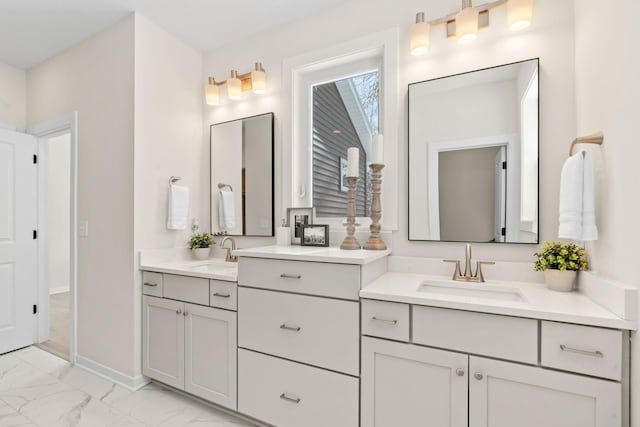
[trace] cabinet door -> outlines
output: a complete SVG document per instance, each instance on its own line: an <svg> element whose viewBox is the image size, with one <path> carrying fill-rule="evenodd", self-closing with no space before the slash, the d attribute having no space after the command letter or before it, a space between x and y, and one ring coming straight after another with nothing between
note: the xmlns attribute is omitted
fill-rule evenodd
<svg viewBox="0 0 640 427"><path fill-rule="evenodd" d="M185 304L186 316L186 332L185 347L186 366L185 391L226 407L237 410L237 380L236 369L237 361L236 316L235 312L189 304Z"/></svg>
<svg viewBox="0 0 640 427"><path fill-rule="evenodd" d="M468 411L468 381L467 377L468 355L422 347L413 345L363 337L362 341L361 414L363 427L466 427Z"/></svg>
<svg viewBox="0 0 640 427"><path fill-rule="evenodd" d="M470 427L610 427L621 426L621 385L614 382L527 366L470 356L470 383L469 387L470 403Z"/></svg>
<svg viewBox="0 0 640 427"><path fill-rule="evenodd" d="M143 374L171 386L182 389L184 388L184 318L183 314L184 304L180 302L144 295L143 300Z"/></svg>

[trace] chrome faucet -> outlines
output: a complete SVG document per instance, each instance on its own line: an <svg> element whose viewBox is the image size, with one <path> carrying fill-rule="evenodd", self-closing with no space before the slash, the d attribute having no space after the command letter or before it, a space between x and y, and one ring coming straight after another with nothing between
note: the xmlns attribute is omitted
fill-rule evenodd
<svg viewBox="0 0 640 427"><path fill-rule="evenodd" d="M225 236L222 240L220 244L221 249L226 249L226 254L225 261L228 262L236 262L238 261L238 257L234 255L232 255L232 251L236 249L235 241L232 237L228 236ZM225 246L226 241L231 241L231 248Z"/></svg>
<svg viewBox="0 0 640 427"><path fill-rule="evenodd" d="M465 264L464 273L461 272L460 260L442 260L445 262L455 263L455 268L452 280L471 282L478 282L483 283L485 280L482 271L482 265L492 265L496 262L486 261L476 261L476 270L474 274L472 274L472 270L471 263L472 265L471 244L467 243L465 250Z"/></svg>

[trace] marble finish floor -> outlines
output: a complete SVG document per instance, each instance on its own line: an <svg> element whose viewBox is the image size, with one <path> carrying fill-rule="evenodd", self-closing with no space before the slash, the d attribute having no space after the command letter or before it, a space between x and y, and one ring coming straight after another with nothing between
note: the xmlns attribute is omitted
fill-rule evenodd
<svg viewBox="0 0 640 427"><path fill-rule="evenodd" d="M134 392L70 364L66 361L35 347L29 347L0 356L0 427L18 426L63 427L114 427L118 426L127 427L162 426L170 427L189 426L237 427L253 425L155 384L150 384Z"/></svg>

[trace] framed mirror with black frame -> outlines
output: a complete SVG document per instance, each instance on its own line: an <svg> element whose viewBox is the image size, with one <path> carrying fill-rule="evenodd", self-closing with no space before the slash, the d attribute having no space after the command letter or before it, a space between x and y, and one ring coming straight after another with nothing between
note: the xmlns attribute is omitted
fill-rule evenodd
<svg viewBox="0 0 640 427"><path fill-rule="evenodd" d="M409 241L449 241L499 243L538 243L539 239L539 71L539 58L528 60L410 84L408 89L409 109L409 146L408 153L409 195L408 199L409 221Z"/></svg>

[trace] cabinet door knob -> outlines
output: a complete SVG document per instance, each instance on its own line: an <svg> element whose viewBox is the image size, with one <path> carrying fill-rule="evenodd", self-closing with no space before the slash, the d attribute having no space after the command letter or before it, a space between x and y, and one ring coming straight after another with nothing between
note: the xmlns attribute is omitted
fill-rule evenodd
<svg viewBox="0 0 640 427"><path fill-rule="evenodd" d="M179 315L183 314L182 313L182 310L178 309L177 311L176 309L176 314Z"/></svg>
<svg viewBox="0 0 640 427"><path fill-rule="evenodd" d="M189 315L189 312L185 310L183 313L183 317L184 315L185 317Z"/></svg>
<svg viewBox="0 0 640 427"><path fill-rule="evenodd" d="M457 370L456 368L456 372L455 370L457 376L463 376L465 375L465 371L463 369L459 368Z"/></svg>
<svg viewBox="0 0 640 427"><path fill-rule="evenodd" d="M280 395L280 399L295 403L297 404L301 402L301 399L298 397L290 397L287 393L283 393Z"/></svg>
<svg viewBox="0 0 640 427"><path fill-rule="evenodd" d="M479 372L477 372L474 374L474 378L477 380L482 380L483 378L483 374Z"/></svg>

